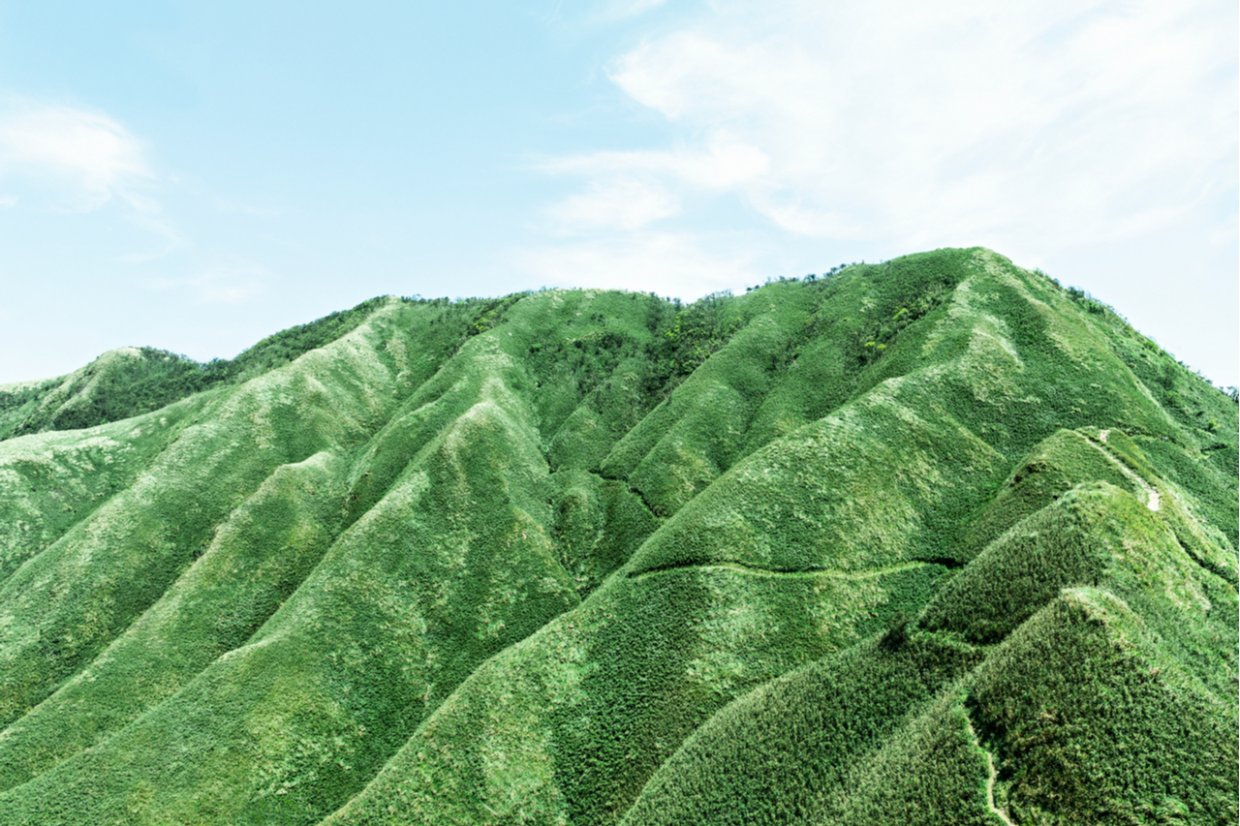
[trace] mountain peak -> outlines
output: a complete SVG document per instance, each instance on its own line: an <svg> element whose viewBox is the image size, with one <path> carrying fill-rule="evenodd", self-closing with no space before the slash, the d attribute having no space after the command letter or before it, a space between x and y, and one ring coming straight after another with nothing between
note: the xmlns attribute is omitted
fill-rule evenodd
<svg viewBox="0 0 1240 826"><path fill-rule="evenodd" d="M572 289L459 301L382 298L268 338L234 360L203 365L171 355L101 359L68 379L0 394L0 605L0 824L120 822L265 823L938 823L1225 822L1236 818L1235 733L1237 661L1237 406L1097 302L983 248L940 250L683 304L647 294Z"/></svg>

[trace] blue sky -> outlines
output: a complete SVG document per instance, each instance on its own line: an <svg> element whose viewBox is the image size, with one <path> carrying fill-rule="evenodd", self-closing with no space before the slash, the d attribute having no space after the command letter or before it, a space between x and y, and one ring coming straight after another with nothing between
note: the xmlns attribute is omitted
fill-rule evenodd
<svg viewBox="0 0 1240 826"><path fill-rule="evenodd" d="M380 294L488 295L544 286L612 286L693 298L709 292L947 245L986 245L1105 299L1179 358L1220 384L1240 384L1237 351L1237 12L1234 2L916 2L531 0L457 3L0 2L0 383L63 374L113 346L153 345L201 358L228 357L269 333Z"/></svg>

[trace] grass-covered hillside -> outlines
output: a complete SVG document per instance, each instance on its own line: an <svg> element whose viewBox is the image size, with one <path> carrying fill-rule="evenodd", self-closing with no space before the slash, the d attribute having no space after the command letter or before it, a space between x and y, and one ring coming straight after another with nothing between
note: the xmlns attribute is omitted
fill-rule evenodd
<svg viewBox="0 0 1240 826"><path fill-rule="evenodd" d="M1093 300L981 248L922 254L681 305L643 294L560 290L463 302L382 299L268 339L233 361L203 365L154 350L114 352L63 380L0 390L0 824L867 824L1237 824L1237 405Z"/></svg>
<svg viewBox="0 0 1240 826"><path fill-rule="evenodd" d="M235 383L278 367L313 349L322 347L355 327L386 300L380 298L270 336L233 359L198 363L184 356L152 348L131 347L110 351L75 373L53 379L0 386L0 439L49 430L80 429L153 411L179 399L218 384Z"/></svg>

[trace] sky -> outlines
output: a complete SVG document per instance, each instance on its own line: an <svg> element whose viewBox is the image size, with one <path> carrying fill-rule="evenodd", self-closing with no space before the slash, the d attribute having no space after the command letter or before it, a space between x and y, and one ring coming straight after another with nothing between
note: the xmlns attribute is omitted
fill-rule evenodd
<svg viewBox="0 0 1240 826"><path fill-rule="evenodd" d="M943 246L986 246L1106 300L1140 330L1219 385L1239 385L1237 11L1235 0L833 1L527 0L523 2L0 2L0 384L63 374L116 346L149 345L204 359L232 356L264 336L381 294L465 297L555 286L626 288L691 299L705 294Z"/></svg>

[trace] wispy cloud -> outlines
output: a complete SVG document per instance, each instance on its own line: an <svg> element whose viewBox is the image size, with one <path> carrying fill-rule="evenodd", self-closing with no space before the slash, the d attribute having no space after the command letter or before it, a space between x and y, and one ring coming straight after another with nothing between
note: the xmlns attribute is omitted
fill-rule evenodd
<svg viewBox="0 0 1240 826"><path fill-rule="evenodd" d="M92 211L114 200L120 200L139 212L157 212L157 205L146 192L154 178L142 142L121 123L103 113L61 105L27 103L11 106L0 114L0 175L11 184L16 184L54 208L69 211Z"/></svg>
<svg viewBox="0 0 1240 826"><path fill-rule="evenodd" d="M844 242L876 242L893 251L951 244L988 244L1035 262L1059 251L1179 228L1235 241L1235 210L1218 206L1235 200L1237 174L1235 5L1213 0L1169 4L1148 0L1028 0L996 6L983 0L951 0L922 7L888 0L770 0L758 15L747 1L716 0L647 36L611 62L607 77L627 99L660 116L673 135L668 147L603 149L548 160L539 167L550 174L578 176L583 189L550 208L556 217L582 216L578 229L597 232L598 250L619 253L609 232L641 230L651 222L673 218L681 260L695 260L683 246L710 226L710 201L725 196L744 205L774 233ZM666 199L621 196L632 177L641 180L640 193L667 193ZM593 263L581 237L569 257ZM649 237L627 249L652 251Z"/></svg>
<svg viewBox="0 0 1240 826"><path fill-rule="evenodd" d="M526 255L527 270L552 278L552 283L564 283L562 273L583 272L588 280L579 283L659 290L682 297L695 297L728 286L736 286L748 276L748 270L698 246L703 234L680 231L650 232L652 225L682 216L685 196L703 192L717 195L740 187L766 172L770 161L762 151L719 132L698 147L655 150L597 151L545 160L536 167L547 174L579 180L583 188L552 204L546 211L552 234L575 237L567 247L546 246ZM642 273L659 271L658 255L666 256L667 279L652 279L646 287Z"/></svg>
<svg viewBox="0 0 1240 826"><path fill-rule="evenodd" d="M548 211L555 230L569 232L602 228L617 228L625 230L635 230L657 221L676 215L680 210L679 201L666 187L654 181L643 180L633 177L620 176L612 178L592 181L585 191L571 196L553 205Z"/></svg>
<svg viewBox="0 0 1240 826"><path fill-rule="evenodd" d="M160 196L165 183L152 167L146 144L120 121L102 112L79 107L12 98L0 108L0 182L11 192L0 197L0 208L19 207L58 213L87 213L113 208L122 221L139 231L140 249L119 256L124 263L141 264L165 257L185 244L185 237L164 212Z"/></svg>
<svg viewBox="0 0 1240 826"><path fill-rule="evenodd" d="M763 151L720 130L712 132L708 140L691 148L683 146L665 150L599 151L567 156L543 161L537 168L549 173L599 177L639 173L658 175L673 183L681 183L708 190L726 190L745 184L760 176L768 170L770 161Z"/></svg>

